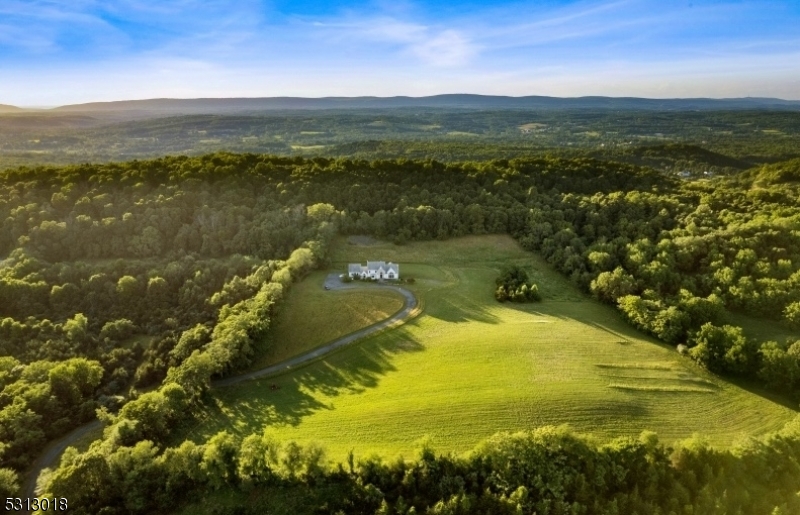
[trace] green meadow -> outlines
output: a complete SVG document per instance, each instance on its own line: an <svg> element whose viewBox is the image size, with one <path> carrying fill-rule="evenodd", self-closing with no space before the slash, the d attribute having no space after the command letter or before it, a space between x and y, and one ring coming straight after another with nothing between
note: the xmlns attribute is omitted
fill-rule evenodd
<svg viewBox="0 0 800 515"><path fill-rule="evenodd" d="M351 449L358 457L371 453L411 456L420 439L429 437L437 451L464 452L493 433L564 424L603 439L653 430L667 443L699 434L717 445L728 445L740 439L778 429L793 417L795 411L762 395L709 374L678 353L628 326L613 309L583 294L536 255L524 251L508 236L483 236L397 246L388 243L339 240L332 259L342 271L346 262L379 259L401 263L401 276L416 278L411 288L421 301L422 314L397 328L366 338L328 357L284 375L211 391L212 398L195 424L176 436L176 443L188 437L200 443L222 429L242 436L267 429L279 439L322 443L332 459L343 459ZM313 346L330 337L331 325L342 319L353 320L339 293L322 290L322 273L311 275L290 293L287 306L279 313L276 332L297 347L265 355L287 357L307 349L310 336L291 336L319 334ZM494 280L502 266L508 263L523 265L538 285L544 300L534 304L497 303L493 298ZM366 326L392 309L381 292L364 290L359 304L376 312L362 321Z"/></svg>
<svg viewBox="0 0 800 515"><path fill-rule="evenodd" d="M403 307L404 299L398 292L374 288L331 291L324 291L323 283L328 272L315 272L293 288L291 293L283 304L267 339L263 342L259 353L250 368L256 370L277 363L317 347L362 328L373 324L391 316Z"/></svg>

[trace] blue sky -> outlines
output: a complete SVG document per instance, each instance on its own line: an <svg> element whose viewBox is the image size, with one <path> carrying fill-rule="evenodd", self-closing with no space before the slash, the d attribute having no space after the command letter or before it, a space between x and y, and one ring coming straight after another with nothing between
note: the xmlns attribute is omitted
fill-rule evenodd
<svg viewBox="0 0 800 515"><path fill-rule="evenodd" d="M366 2L345 1L179 0L0 0L0 102L33 107L92 101L164 97L424 95L443 93L574 96L715 97L760 96L800 99L800 0L749 1L729 0L630 0L453 2L389 0Z"/></svg>

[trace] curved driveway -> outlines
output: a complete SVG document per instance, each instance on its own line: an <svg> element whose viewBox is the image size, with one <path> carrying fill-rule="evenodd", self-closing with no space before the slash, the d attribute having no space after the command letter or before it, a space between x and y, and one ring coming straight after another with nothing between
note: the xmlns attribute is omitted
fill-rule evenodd
<svg viewBox="0 0 800 515"><path fill-rule="evenodd" d="M417 305L417 300L413 293L402 287L387 284L375 283L368 287L390 289L402 294L405 300L404 307L397 313L377 323L339 338L323 346L277 364L248 373L212 382L212 387L226 387L246 381L280 374L315 360L351 343L360 339L406 320L412 315ZM337 274L329 274L325 282L326 287L331 290L340 290L364 288L360 283L342 283Z"/></svg>
<svg viewBox="0 0 800 515"><path fill-rule="evenodd" d="M378 288L394 290L403 295L405 302L402 309L387 319L339 338L323 346L277 364L244 374L211 382L212 388L232 386L247 381L285 373L303 365L307 364L365 337L405 321L413 315L417 306L417 299L411 291L398 286L380 283L371 283L367 286L360 282L343 283L337 274L329 274L325 281L325 287L330 290L339 290L369 288ZM44 468L53 466L65 449L90 432L102 427L100 421L96 420L77 428L62 438L50 444L34 463L33 468L26 478L22 490L23 496L30 498L35 496L36 481Z"/></svg>

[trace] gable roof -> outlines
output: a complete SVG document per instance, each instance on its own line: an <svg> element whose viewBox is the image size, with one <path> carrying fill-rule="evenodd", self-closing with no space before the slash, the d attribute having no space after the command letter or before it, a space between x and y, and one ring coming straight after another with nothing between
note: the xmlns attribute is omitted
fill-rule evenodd
<svg viewBox="0 0 800 515"><path fill-rule="evenodd" d="M384 261L367 261L367 267L366 267L368 271L376 271L382 268L386 269Z"/></svg>
<svg viewBox="0 0 800 515"><path fill-rule="evenodd" d="M383 261L368 261L366 266L362 265L359 263L352 263L348 264L348 273L368 273L373 272L377 273L381 272L386 273L393 271L395 275L399 275L399 265L391 262L387 263Z"/></svg>

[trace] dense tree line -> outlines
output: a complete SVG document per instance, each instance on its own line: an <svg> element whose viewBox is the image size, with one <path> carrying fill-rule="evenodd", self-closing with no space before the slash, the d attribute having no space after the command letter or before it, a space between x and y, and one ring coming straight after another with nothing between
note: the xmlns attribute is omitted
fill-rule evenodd
<svg viewBox="0 0 800 515"><path fill-rule="evenodd" d="M0 267L0 333L4 352L29 369L40 362L83 358L103 369L100 381L67 406L104 405L105 439L90 453L76 456L52 474L53 489L80 487L82 474L104 476L105 458L131 462L131 448L154 464L171 426L190 414L212 377L229 373L246 364L286 286L310 268L326 261L327 244L336 232L371 235L401 243L412 240L442 239L470 234L508 233L602 301L615 304L632 324L674 345L714 372L747 377L790 395L800 395L800 343L751 341L731 320L730 313L743 312L791 326L800 322L800 196L792 175L797 163L772 164L736 178L689 184L637 166L590 159L542 158L452 163L400 160L301 159L254 155L215 154L196 158L176 157L126 163L14 169L0 175L0 250L9 254ZM127 387L161 384L159 388L124 404L100 399L124 393ZM35 407L21 409L12 419L35 421ZM22 455L4 454L0 464L17 467ZM53 387L41 373L35 381L39 392ZM152 337L148 345L128 344L137 334ZM8 381L30 381L17 371Z"/></svg>
<svg viewBox="0 0 800 515"><path fill-rule="evenodd" d="M284 219L254 224L272 231L266 238L254 237L239 220L224 224L232 216L221 208L216 223L203 224L206 202L215 199L245 198L241 204L266 205L287 217L286 205L327 202L343 213L338 223L344 232L371 234L401 242L411 239L447 238L460 235L509 232L526 247L543 253L556 267L602 299L617 304L633 323L671 343L691 342L692 334L708 321L719 325L723 308L746 311L771 318L784 312L787 323L796 323L798 245L794 227L796 190L769 188L748 191L735 183L716 187L678 183L658 174L626 165L582 159L545 158L452 164L400 160L371 162L316 158L311 160L218 154L199 158L166 158L157 161L47 169L20 169L6 173L10 183L35 185L29 191L64 189L62 184L81 184L88 193L109 184L129 195L129 188L153 188L152 201L136 203L145 213L154 208L159 224L140 223L127 228L130 242L171 241L173 246L145 245L133 254L203 252L212 254L252 250L245 247L293 236ZM58 255L52 239L34 237L44 223L67 224L50 216L38 229L33 222L24 245L34 253ZM152 216L138 217L128 202L94 203L120 218L148 221ZM47 285L25 282L15 286L32 290L15 298L43 298ZM96 194L74 194L76 205L90 206ZM114 237L93 220L99 240L110 242ZM211 233L201 239L178 236L193 233L195 227ZM188 205L159 212L155 205ZM71 210L67 221L90 215ZM12 208L18 216L30 216L19 207ZM280 249L283 253L298 242L292 241ZM748 367L754 376L760 364ZM782 165L770 165L767 170L782 169ZM236 241L244 242L241 247L230 247ZM244 219L253 220L254 209Z"/></svg>
<svg viewBox="0 0 800 515"><path fill-rule="evenodd" d="M115 414L106 409L99 410L98 414L105 423L104 438L94 444L89 452L75 456L75 461L63 460L61 465L48 479L48 488L55 490L67 489L73 493L84 492L104 503L109 500L103 496L114 486L110 484L91 494L87 476L107 479L101 463L96 456L106 456L112 460L135 461L145 466L156 457L155 446L166 441L172 427L191 417L193 407L209 387L212 378L246 365L252 356L254 347L266 334L276 307L289 285L317 265L318 252L323 252L324 241L317 240L302 248L297 249L286 261L260 284L254 294L231 305L227 304L220 310L216 323L211 331L199 325L182 333L178 343L170 354L179 361L167 370L166 377L158 389L143 394L128 402ZM117 506L133 512L137 505L119 498L115 496L112 501L124 501ZM88 513L98 513L93 507L101 508L96 500L85 504ZM139 482L143 479L135 472L130 481ZM151 502L149 497L136 502ZM140 491L141 495L148 496L145 491Z"/></svg>
<svg viewBox="0 0 800 515"><path fill-rule="evenodd" d="M219 505L213 514L254 514L267 512L270 494L290 492L293 497L293 513L312 513L384 515L435 514L440 515L497 514L580 514L584 515L655 514L719 515L735 513L773 515L786 515L800 511L797 485L800 480L800 427L796 420L777 433L722 451L694 438L672 447L663 446L652 431L602 444L560 428L548 427L528 432L495 435L464 456L438 455L426 444L414 460L386 460L375 456L331 465L322 447L277 441L267 431L240 439L223 430L201 445L188 440L178 446L163 448L146 439L130 446L116 446L108 440L79 455L73 448L64 455L62 467L49 478L48 495L69 496L71 509L78 514L170 513L197 497L207 504L212 492L225 488L238 492L239 504Z"/></svg>
<svg viewBox="0 0 800 515"><path fill-rule="evenodd" d="M59 435L78 424L94 418L95 411L100 408L115 437L126 442L166 437L169 425L190 413L188 409L210 385L211 379L247 365L252 357L255 344L263 339L268 328L274 308L291 282L316 266L326 241L316 240L293 252L288 260L261 265L243 279L237 275L210 298L209 302L219 307L216 323L200 323L180 333L172 331L158 345L144 351L144 360L137 360L137 353L113 344L136 328L130 320L122 319L104 324L98 336L90 336L86 317L79 313L62 324L50 325L71 356L80 353L85 342L95 342L102 337L105 350L97 361L74 357L61 361L37 361L23 363L12 357L0 358L0 440L3 444L0 464L23 470L48 439ZM130 384L133 377L135 385L163 384L159 389L125 403L118 416L112 415L125 400L119 395L123 387ZM322 227L320 238L330 237L333 233ZM40 332L43 324L22 327ZM96 350L88 349L87 354L97 354Z"/></svg>
<svg viewBox="0 0 800 515"><path fill-rule="evenodd" d="M220 184L196 179L162 184L142 174L118 181L108 176L82 175L93 167L83 165L56 179L41 170L20 181L11 173L0 180L0 350L4 369L0 393L0 466L23 471L47 441L88 420L99 407L115 412L141 388L157 387L171 371L190 358L193 351L210 346L221 316L240 322L252 299L276 276L286 276L286 260L303 246L313 264L324 257L326 243L335 232L334 211L319 207L280 202L280 194L266 195L230 176ZM248 361L253 343L230 328L228 344L244 347L210 355L213 375L222 375ZM67 395L66 380L79 394ZM7 478L12 485L15 475L9 468ZM63 374L66 366L74 374Z"/></svg>

